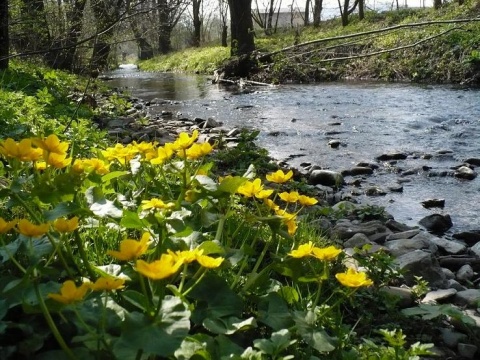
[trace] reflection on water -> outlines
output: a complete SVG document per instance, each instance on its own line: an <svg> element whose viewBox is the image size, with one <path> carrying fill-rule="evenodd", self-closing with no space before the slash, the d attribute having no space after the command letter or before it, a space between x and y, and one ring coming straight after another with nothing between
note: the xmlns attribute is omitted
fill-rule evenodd
<svg viewBox="0 0 480 360"><path fill-rule="evenodd" d="M420 201L430 198L446 198L445 213L451 214L456 230L480 228L478 217L480 209L480 176L471 181L462 181L452 177L429 177L427 173L415 170L425 166L430 167L432 172L448 170L470 157L480 157L480 91L443 86L423 86L404 84L360 83L337 83L281 86L270 88L258 88L253 92L233 93L210 83L205 77L176 74L153 74L123 69L112 73L111 86L127 88L136 96L147 99L158 98L176 101L157 109L181 112L188 117L211 117L224 123L226 127L249 127L261 130L259 144L268 149L273 156L280 160L295 156L289 163L294 166L306 161L335 171L351 167L361 161L372 161L383 153L398 151L409 153L409 158L394 165L402 171L413 170L414 175L402 177L394 172L382 171L365 179L364 188L369 184L383 186L396 184L399 180L404 181L404 193L392 193L380 198L365 198L361 200L384 206L400 221L413 225L422 217L432 212L420 206ZM339 139L342 145L336 149L328 147L328 140ZM435 156L439 150L452 150L452 154L448 156ZM429 153L433 157L428 160L421 156Z"/></svg>

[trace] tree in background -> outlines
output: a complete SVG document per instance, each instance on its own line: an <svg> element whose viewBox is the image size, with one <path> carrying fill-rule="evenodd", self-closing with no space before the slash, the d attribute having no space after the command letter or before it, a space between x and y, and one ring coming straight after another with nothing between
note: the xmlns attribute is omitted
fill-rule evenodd
<svg viewBox="0 0 480 360"><path fill-rule="evenodd" d="M259 6L258 0L255 0L255 6L252 10L252 18L254 22L263 29L266 35L270 35L276 33L279 14L282 3L282 0L270 0L262 2ZM276 18L275 25L273 25L273 20L276 13Z"/></svg>
<svg viewBox="0 0 480 360"><path fill-rule="evenodd" d="M221 27L221 44L223 47L227 47L228 45L227 41L228 37L228 28L227 24L228 14L229 9L228 6L228 1L226 0L218 0L218 6L220 19Z"/></svg>
<svg viewBox="0 0 480 360"><path fill-rule="evenodd" d="M178 22L188 6L190 1L186 0L157 0L157 9L158 15L157 19L158 29L158 49L160 54L164 54L168 53L172 50L171 37L173 29Z"/></svg>
<svg viewBox="0 0 480 360"><path fill-rule="evenodd" d="M192 44L195 48L200 46L201 38L201 32L202 22L203 22L200 16L200 12L202 3L202 0L192 0L192 6L193 24L194 30L193 35Z"/></svg>
<svg viewBox="0 0 480 360"><path fill-rule="evenodd" d="M304 16L304 26L308 26L310 23L310 12L311 0L306 0Z"/></svg>
<svg viewBox="0 0 480 360"><path fill-rule="evenodd" d="M251 6L252 0L228 0L230 10L231 30L231 56L237 56L250 53L255 50L253 22L251 14Z"/></svg>
<svg viewBox="0 0 480 360"><path fill-rule="evenodd" d="M321 18L321 14L323 7L323 0L314 0L313 15L313 23L314 27L319 27L320 25Z"/></svg>
<svg viewBox="0 0 480 360"><path fill-rule="evenodd" d="M136 1L127 0L126 9L128 18L128 22L138 48L138 58L141 60L145 60L153 58L154 54L154 49L148 36L150 30L146 25L150 22L144 21L144 17L149 16L147 15L152 9L152 3L144 0Z"/></svg>
<svg viewBox="0 0 480 360"><path fill-rule="evenodd" d="M0 0L0 69L4 69L8 68L9 62L9 33L8 29L9 25L8 18L8 0Z"/></svg>

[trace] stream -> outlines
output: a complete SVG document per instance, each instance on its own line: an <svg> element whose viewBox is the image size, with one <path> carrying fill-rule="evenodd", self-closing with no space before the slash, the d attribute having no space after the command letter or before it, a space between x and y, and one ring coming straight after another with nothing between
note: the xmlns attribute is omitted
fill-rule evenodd
<svg viewBox="0 0 480 360"><path fill-rule="evenodd" d="M129 91L131 95L145 100L160 99L169 101L159 109L177 112L186 117L212 118L223 123L226 128L245 127L260 130L258 144L267 149L275 159L286 161L290 166L299 167L303 163L309 163L337 171L354 167L359 162L377 163L380 167L374 174L366 177L362 187L373 185L383 188L401 183L404 192L387 192L386 196L369 197L362 195L356 196L361 203L382 206L399 221L414 226L423 217L432 213L450 214L453 222L452 232L480 229L480 176L472 180L458 179L452 176L431 176L437 173L452 171L452 167L461 165L468 158L480 158L480 90L441 85L423 85L369 82L343 82L263 87L241 91L212 84L207 77L201 76L167 73L148 73L139 71L133 66L125 66L108 74L110 86ZM408 153L408 158L394 163L376 162L375 157L392 152ZM431 198L445 198L445 208L423 209L421 201ZM329 140L339 140L341 145L337 148L329 147ZM411 175L403 176L406 170L413 170Z"/></svg>

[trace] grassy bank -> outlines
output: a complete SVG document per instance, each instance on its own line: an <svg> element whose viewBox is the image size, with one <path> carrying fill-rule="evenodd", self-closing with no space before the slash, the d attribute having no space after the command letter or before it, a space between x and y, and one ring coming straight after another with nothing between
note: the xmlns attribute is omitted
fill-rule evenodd
<svg viewBox="0 0 480 360"><path fill-rule="evenodd" d="M375 79L391 81L408 81L446 83L475 83L479 81L480 59L480 21L464 24L435 24L417 27L405 28L378 34L361 36L351 39L333 40L316 45L312 45L276 55L270 61L259 64L259 72L252 75L252 79L269 82L283 83L290 81L302 82L343 79ZM445 5L441 10L427 9L406 9L381 13L367 12L365 20L359 21L357 16L352 16L348 27L342 27L339 19L322 22L319 28L308 27L303 29L297 34L293 31L282 32L266 38L257 32L256 44L258 51L262 54L276 51L294 44L364 32L400 25L458 19L475 18L480 12L480 2L476 0L469 0L462 7L455 3ZM142 62L140 68L150 71L178 71L204 73L209 74L228 58L229 49L217 47L204 47L196 50L190 49ZM353 57L361 57L345 60L331 60L336 58ZM388 53L387 49L398 49ZM374 56L367 56L375 53L380 53Z"/></svg>

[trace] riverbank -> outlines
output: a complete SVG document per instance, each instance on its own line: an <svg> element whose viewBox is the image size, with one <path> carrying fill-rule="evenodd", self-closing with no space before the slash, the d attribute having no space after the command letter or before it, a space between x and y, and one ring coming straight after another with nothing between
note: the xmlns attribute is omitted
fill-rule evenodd
<svg viewBox="0 0 480 360"><path fill-rule="evenodd" d="M249 79L269 83L305 83L346 79L360 79L433 83L450 83L472 85L478 85L480 80L480 22L462 23L440 23L456 19L472 19L478 17L480 2L476 0L470 0L460 7L457 3L447 4L439 10L429 9L406 9L381 13L367 12L365 19L361 21L353 14L348 27L342 27L339 19L322 22L318 30L310 27L301 30L297 33L293 31L276 34L268 38L257 33L256 43L258 52L253 56L258 60L258 66L252 69ZM194 51L191 49L139 63L144 71L182 71L212 74L212 68L222 68L222 62L228 59L228 49L217 47L203 47ZM311 45L296 48L270 56L265 55L303 42ZM365 33L386 28L393 28L383 33L371 34ZM415 24L425 23L425 25L410 27L406 25ZM347 39L354 34L366 34ZM322 40L317 45L311 42L315 40ZM404 28L394 28L397 26L407 26Z"/></svg>

